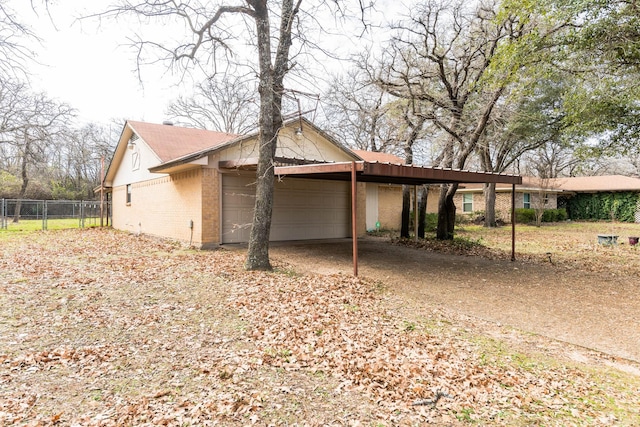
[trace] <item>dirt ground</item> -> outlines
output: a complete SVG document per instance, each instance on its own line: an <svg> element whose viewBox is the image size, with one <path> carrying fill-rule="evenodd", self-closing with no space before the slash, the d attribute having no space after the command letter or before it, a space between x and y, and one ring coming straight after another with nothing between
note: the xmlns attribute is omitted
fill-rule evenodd
<svg viewBox="0 0 640 427"><path fill-rule="evenodd" d="M514 328L578 346L570 356L579 361L584 357L584 351L594 350L613 356L624 369L640 374L637 363L640 363L640 285L637 277L621 277L612 272L596 273L568 269L545 264L491 260L479 257L443 254L391 244L384 238L367 237L359 241L359 275L382 281L418 312L436 306L501 326ZM284 259L302 271L311 271L324 274L337 273L352 274L351 240L317 244L306 243L274 245L271 250L272 255Z"/></svg>

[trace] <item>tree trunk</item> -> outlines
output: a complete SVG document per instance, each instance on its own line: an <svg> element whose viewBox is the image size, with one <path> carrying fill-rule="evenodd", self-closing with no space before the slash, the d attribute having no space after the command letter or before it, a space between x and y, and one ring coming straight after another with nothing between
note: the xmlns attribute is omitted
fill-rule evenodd
<svg viewBox="0 0 640 427"><path fill-rule="evenodd" d="M496 183L485 183L484 186L485 212L484 227L492 228L497 226L495 209L496 195Z"/></svg>
<svg viewBox="0 0 640 427"><path fill-rule="evenodd" d="M418 237L424 239L425 235L425 231L426 213L428 197L428 185L422 185L419 193L418 210L418 219L419 217L418 226Z"/></svg>
<svg viewBox="0 0 640 427"><path fill-rule="evenodd" d="M402 210L401 233L401 238L409 238L410 236L409 232L410 222L410 213L411 203L410 186L408 185L402 185Z"/></svg>
<svg viewBox="0 0 640 427"><path fill-rule="evenodd" d="M256 22L258 45L260 76L259 90L260 100L259 127L259 155L256 176L256 197L253 220L249 240L247 256L244 267L248 270L268 270L272 268L269 259L269 241L273 204L274 182L274 161L277 144L277 133L279 129L274 124L276 98L274 92L274 77L271 62L270 31L268 12L266 8L256 10Z"/></svg>
<svg viewBox="0 0 640 427"><path fill-rule="evenodd" d="M293 0L283 0L280 21L277 52L272 66L271 33L267 0L247 0L248 4L253 6L256 30L260 76L259 81L260 106L259 121L260 128L259 141L259 156L256 175L256 200L253 220L245 266L246 270L268 270L272 268L269 259L269 240L273 208L275 153L276 155L278 133L284 123L281 112L282 98L284 91L283 82L291 64L289 62L289 52L292 42L291 36L292 28L302 0L296 0L295 6Z"/></svg>
<svg viewBox="0 0 640 427"><path fill-rule="evenodd" d="M21 203L25 196L29 181L28 172L28 157L30 154L30 144L27 140L25 147L22 160L21 169L21 174L22 182L17 202L16 201L13 223L18 223L20 218L21 210Z"/></svg>
<svg viewBox="0 0 640 427"><path fill-rule="evenodd" d="M438 222L436 238L440 240L452 240L454 236L455 221L456 207L453 199L457 188L457 184L451 184L447 185L443 185L440 194L438 208Z"/></svg>

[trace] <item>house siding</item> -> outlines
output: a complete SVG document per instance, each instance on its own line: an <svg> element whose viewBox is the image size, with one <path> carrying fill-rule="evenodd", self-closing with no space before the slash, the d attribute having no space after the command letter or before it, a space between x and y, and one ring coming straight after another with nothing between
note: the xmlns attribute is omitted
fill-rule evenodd
<svg viewBox="0 0 640 427"><path fill-rule="evenodd" d="M113 228L127 231L171 238L191 243L196 246L202 245L203 229L202 225L203 203L203 172L200 168L151 180L131 184L132 190L132 200L130 204L126 204L126 185L115 187L113 191ZM193 220L193 231L189 226Z"/></svg>
<svg viewBox="0 0 640 427"><path fill-rule="evenodd" d="M380 223L382 229L391 230L398 230L401 228L402 206L402 187L394 185L378 185L378 220Z"/></svg>
<svg viewBox="0 0 640 427"><path fill-rule="evenodd" d="M201 172L202 174L202 237L201 242L203 247L215 246L221 242L221 217L220 213L221 199L220 200L221 180L220 174L217 169L209 168L203 168Z"/></svg>

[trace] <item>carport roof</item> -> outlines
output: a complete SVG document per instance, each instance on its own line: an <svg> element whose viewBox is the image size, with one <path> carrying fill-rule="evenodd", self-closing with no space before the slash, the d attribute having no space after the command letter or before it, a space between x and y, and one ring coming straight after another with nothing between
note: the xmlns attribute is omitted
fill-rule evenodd
<svg viewBox="0 0 640 427"><path fill-rule="evenodd" d="M302 178L309 178L335 180L351 180L352 169L355 168L357 181L414 185L450 183L491 183L522 184L522 177L515 175L440 168L435 168L374 162L358 161L356 162L347 162L329 163L275 167L275 174L279 176L296 176Z"/></svg>

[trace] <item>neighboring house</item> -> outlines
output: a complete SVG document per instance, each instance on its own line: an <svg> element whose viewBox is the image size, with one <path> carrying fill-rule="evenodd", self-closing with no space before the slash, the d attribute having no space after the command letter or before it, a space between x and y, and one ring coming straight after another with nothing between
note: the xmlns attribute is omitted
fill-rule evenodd
<svg viewBox="0 0 640 427"><path fill-rule="evenodd" d="M522 184L516 186L515 201L515 208L532 208L555 209L559 207L567 207L571 199L579 195L590 194L633 192L640 194L640 179L618 175L604 176L572 177L549 179L541 179L533 177L522 177ZM454 198L457 212L461 214L472 215L476 212L481 212L485 210L485 201L482 184L461 184ZM510 213L512 185L496 184L496 216L508 223Z"/></svg>
<svg viewBox="0 0 640 427"><path fill-rule="evenodd" d="M105 179L105 185L112 193L112 226L117 229L178 239L200 247L229 243L247 242L253 217L255 197L255 167L258 155L258 134L243 136L175 126L128 121L125 125ZM351 216L350 185L347 181L276 177L271 240L287 240L351 237ZM343 146L305 119L290 122L280 131L276 156L277 166L362 161L362 157ZM401 206L401 192L396 191L397 185L358 182L358 233L364 234L366 225L380 223L382 228L398 228ZM387 162L402 163L400 158L382 153L358 152L371 162Z"/></svg>
<svg viewBox="0 0 640 427"><path fill-rule="evenodd" d="M610 219L611 209L616 210L622 206L615 207L615 204L620 203L625 204L634 199L636 202L635 207L631 205L626 206L627 218L634 217L630 219L640 224L640 179L621 175L609 175L605 176L596 176L561 178L556 179L556 185L563 190L560 196L559 204L567 209L570 218L577 219ZM610 206L612 201L614 206Z"/></svg>
<svg viewBox="0 0 640 427"><path fill-rule="evenodd" d="M552 180L543 180L533 177L522 177L522 184L516 185L515 200L515 208L531 208L556 209L558 194L562 192ZM454 197L454 201L457 213L471 216L478 212L483 212L485 208L484 186L481 184L461 184ZM496 217L506 222L510 222L510 213L512 193L512 186L504 184L496 184L496 200L495 205Z"/></svg>

